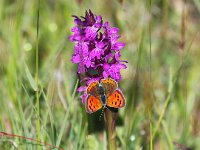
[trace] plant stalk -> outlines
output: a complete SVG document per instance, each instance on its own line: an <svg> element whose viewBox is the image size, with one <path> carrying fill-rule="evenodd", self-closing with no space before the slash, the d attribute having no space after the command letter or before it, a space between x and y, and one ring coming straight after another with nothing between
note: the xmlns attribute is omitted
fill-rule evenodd
<svg viewBox="0 0 200 150"><path fill-rule="evenodd" d="M41 141L41 136L40 121L40 107L39 92L39 80L38 77L39 79L38 75L39 73L38 69L39 71L38 66L39 66L38 63L38 59L39 55L38 50L39 52L38 48L39 50L39 40L38 42L39 38L38 39L39 35L39 12L40 0L38 0L38 4L37 17L37 28L36 43L36 59L35 57L36 65L36 70L35 79L37 88L36 91L36 100L37 116L37 140L40 141ZM40 144L39 146L38 144L37 149L40 150L41 148Z"/></svg>
<svg viewBox="0 0 200 150"><path fill-rule="evenodd" d="M107 140L107 149L110 150L117 150L116 143L116 129L115 131L116 127L115 129L116 114L111 112L109 109L105 109L105 124L106 128Z"/></svg>

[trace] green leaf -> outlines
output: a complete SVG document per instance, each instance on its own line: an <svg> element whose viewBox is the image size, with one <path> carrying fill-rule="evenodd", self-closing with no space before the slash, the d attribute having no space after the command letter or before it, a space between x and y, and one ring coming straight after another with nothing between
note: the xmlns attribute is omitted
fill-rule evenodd
<svg viewBox="0 0 200 150"><path fill-rule="evenodd" d="M27 65L25 63L25 69L26 75L30 84L34 91L37 91L37 88L35 80L33 78Z"/></svg>

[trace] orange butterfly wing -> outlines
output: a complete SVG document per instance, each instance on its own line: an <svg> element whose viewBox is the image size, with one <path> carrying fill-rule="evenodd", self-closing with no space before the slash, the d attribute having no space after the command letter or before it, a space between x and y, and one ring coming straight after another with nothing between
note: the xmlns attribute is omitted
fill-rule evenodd
<svg viewBox="0 0 200 150"><path fill-rule="evenodd" d="M92 113L97 111L98 110L102 108L102 104L99 97L95 97L91 95L90 94L87 98L86 105L86 110L88 113Z"/></svg>
<svg viewBox="0 0 200 150"><path fill-rule="evenodd" d="M106 105L110 107L119 108L120 108L125 106L125 99L121 91L117 90L116 90L108 97Z"/></svg>
<svg viewBox="0 0 200 150"><path fill-rule="evenodd" d="M98 92L99 88L99 82L97 81L95 81L91 83L90 84L87 88L87 94L89 95L93 95L94 97L98 97L99 96Z"/></svg>
<svg viewBox="0 0 200 150"><path fill-rule="evenodd" d="M102 79L100 82L104 88L106 92L107 97L108 97L118 88L118 84L117 83L114 79L110 78L105 78L107 79Z"/></svg>

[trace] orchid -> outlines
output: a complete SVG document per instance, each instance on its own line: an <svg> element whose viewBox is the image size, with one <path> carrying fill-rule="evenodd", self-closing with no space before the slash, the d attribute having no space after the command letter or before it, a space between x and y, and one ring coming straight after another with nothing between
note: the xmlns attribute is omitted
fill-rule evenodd
<svg viewBox="0 0 200 150"><path fill-rule="evenodd" d="M78 64L78 69L77 73L81 81L85 81L85 85L81 86L78 91L83 93L81 97L84 104L86 97L86 93L84 89L93 81L99 80L103 78L111 77L117 81L121 81L121 72L120 74L121 69L125 69L127 67L125 63L127 63L126 61L120 60L121 53L120 52L126 44L118 40L120 37L119 33L119 29L115 27L110 27L109 22L104 23L101 16L94 15L91 10L85 12L85 17L81 17L73 16L75 25L71 30L74 34L69 37L69 40L75 43L74 52L71 59L72 63Z"/></svg>

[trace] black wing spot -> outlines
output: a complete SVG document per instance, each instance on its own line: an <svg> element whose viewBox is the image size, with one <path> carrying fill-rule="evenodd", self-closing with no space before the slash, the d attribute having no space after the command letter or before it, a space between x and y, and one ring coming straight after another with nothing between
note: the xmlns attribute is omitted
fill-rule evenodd
<svg viewBox="0 0 200 150"><path fill-rule="evenodd" d="M115 104L116 106L117 102L115 102Z"/></svg>

